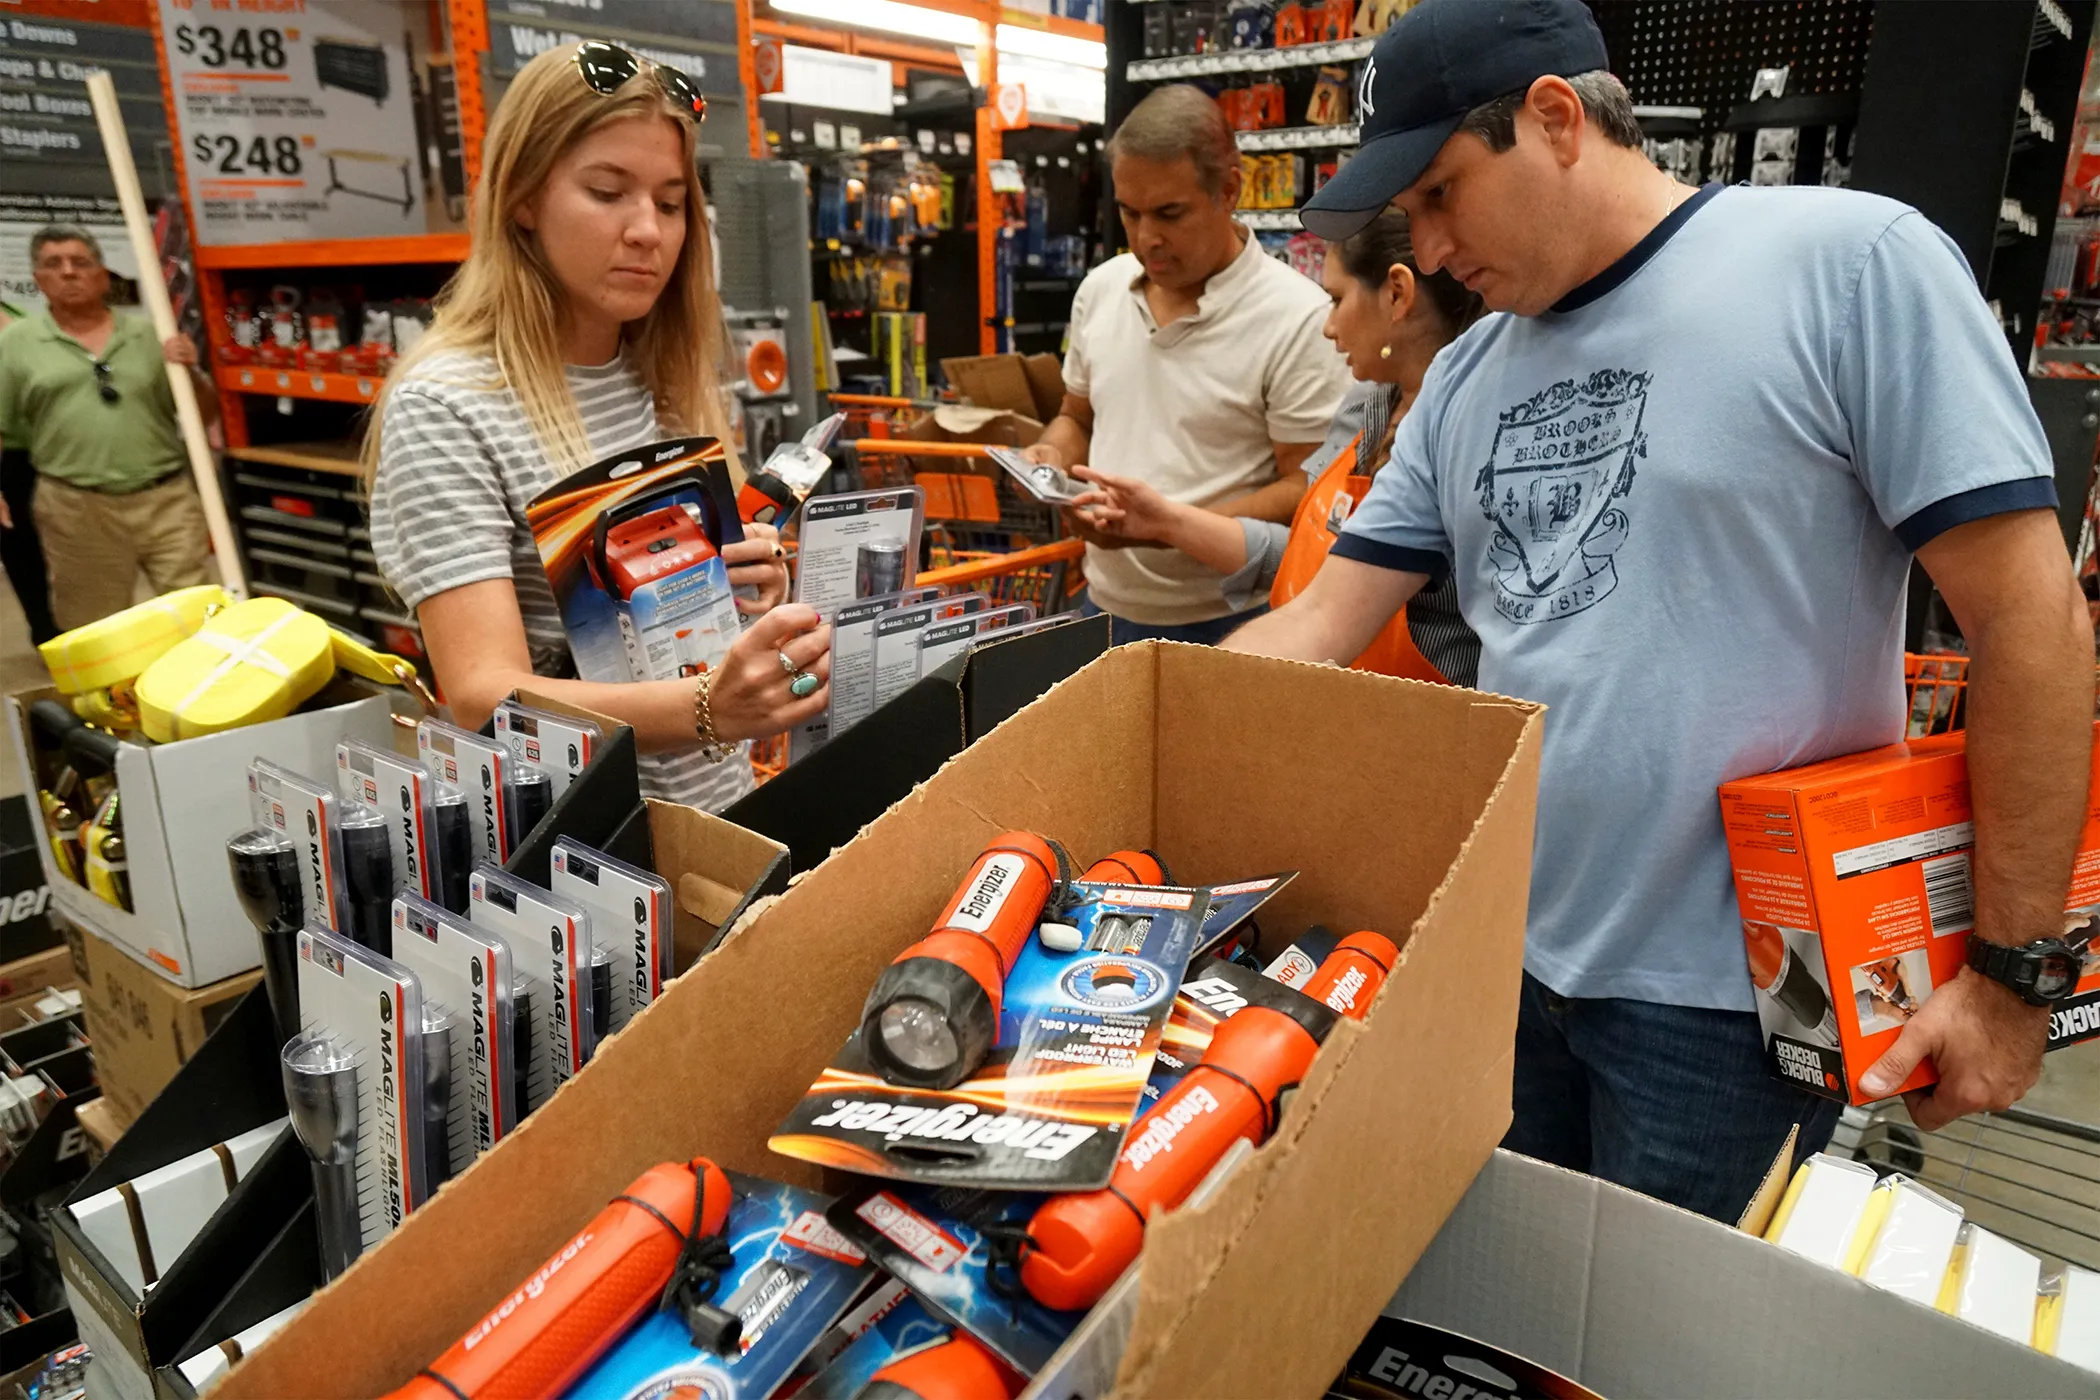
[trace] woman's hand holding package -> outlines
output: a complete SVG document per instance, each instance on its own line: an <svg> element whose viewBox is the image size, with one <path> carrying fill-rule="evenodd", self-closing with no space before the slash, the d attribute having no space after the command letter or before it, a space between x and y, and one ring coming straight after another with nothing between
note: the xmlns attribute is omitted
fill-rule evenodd
<svg viewBox="0 0 2100 1400"><path fill-rule="evenodd" d="M786 598L788 589L786 554L777 529L769 524L751 523L743 526L745 538L741 542L724 546L720 554L728 570L728 579L733 587L751 586L759 592L756 600L739 597L736 605L746 616L768 613Z"/></svg>
<svg viewBox="0 0 2100 1400"><path fill-rule="evenodd" d="M815 610L803 604L785 604L773 608L750 625L732 645L715 672L708 700L716 736L728 743L776 734L799 726L824 713L828 704L831 630ZM814 676L819 684L808 695L797 695L792 688L798 676Z"/></svg>

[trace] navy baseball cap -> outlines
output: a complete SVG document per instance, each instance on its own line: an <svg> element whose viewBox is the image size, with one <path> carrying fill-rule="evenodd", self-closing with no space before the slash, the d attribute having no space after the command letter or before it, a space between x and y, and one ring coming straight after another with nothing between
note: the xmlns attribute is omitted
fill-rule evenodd
<svg viewBox="0 0 2100 1400"><path fill-rule="evenodd" d="M1305 228L1330 242L1346 238L1369 224L1390 201L1417 181L1469 111L1550 75L1565 77L1608 67L1604 38L1583 0L1424 0L1399 18L1376 43L1359 82L1358 100L1362 147L1300 211Z"/></svg>

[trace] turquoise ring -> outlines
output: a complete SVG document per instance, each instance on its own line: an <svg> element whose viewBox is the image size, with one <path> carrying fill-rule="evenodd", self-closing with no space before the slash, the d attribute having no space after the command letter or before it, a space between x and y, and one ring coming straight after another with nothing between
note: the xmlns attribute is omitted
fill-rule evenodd
<svg viewBox="0 0 2100 1400"><path fill-rule="evenodd" d="M806 698L815 692L821 685L820 678L805 671L795 675L789 685L790 694L798 698Z"/></svg>

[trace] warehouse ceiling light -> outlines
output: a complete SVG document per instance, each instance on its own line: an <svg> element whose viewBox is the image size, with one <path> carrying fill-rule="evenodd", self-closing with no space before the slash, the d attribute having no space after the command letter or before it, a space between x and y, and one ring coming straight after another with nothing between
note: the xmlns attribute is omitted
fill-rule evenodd
<svg viewBox="0 0 2100 1400"><path fill-rule="evenodd" d="M880 30L891 33L961 45L973 45L978 38L979 24L968 16L892 0L771 0L771 8L778 12L856 28ZM999 24L996 31L996 44L1001 51L1101 70L1106 68L1105 43L1015 25Z"/></svg>

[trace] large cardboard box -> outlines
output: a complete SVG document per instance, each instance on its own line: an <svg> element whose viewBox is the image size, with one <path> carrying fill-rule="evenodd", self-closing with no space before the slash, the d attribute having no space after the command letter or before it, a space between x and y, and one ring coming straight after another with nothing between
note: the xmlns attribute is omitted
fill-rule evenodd
<svg viewBox="0 0 2100 1400"><path fill-rule="evenodd" d="M246 972L198 989L180 987L112 941L90 931L69 927L69 935L99 1081L120 1126L129 1126L198 1050L243 994L260 981L260 971ZM254 938L252 926L246 926L251 943Z"/></svg>
<svg viewBox="0 0 2100 1400"><path fill-rule="evenodd" d="M1868 1101L1858 1080L1896 1042L1903 1028L1938 986L1954 978L1966 963L1967 934L1974 928L1971 868L1975 838L1962 732L1898 744L1721 785L1720 799L1759 1013L1775 1073L1815 1094L1856 1104ZM2091 786L2067 906L2067 926L2100 919L2100 780ZM2055 1007L2048 1049L2100 1036L2100 945L2096 947L2073 999ZM1937 1082L1937 1069L1928 1058L1900 1088L1905 1092ZM2100 778L2100 742L2092 750L2096 778Z"/></svg>
<svg viewBox="0 0 2100 1400"><path fill-rule="evenodd" d="M0 1034L32 1020L42 1019L36 1012L36 1005L53 991L65 991L77 987L77 975L71 950L62 941L55 946L0 966ZM63 940L63 930L54 930Z"/></svg>
<svg viewBox="0 0 2100 1400"><path fill-rule="evenodd" d="M53 911L119 945L184 988L201 988L260 965L260 944L235 895L225 853L225 840L252 823L245 774L251 760L263 757L322 781L332 781L335 744L348 736L383 747L392 744L389 699L366 684L338 679L316 707L273 721L163 745L122 744L114 768L123 808L133 910L118 909L62 874L47 843L36 842ZM24 792L38 791L37 766L27 722L28 706L58 693L48 687L9 695L7 720Z"/></svg>
<svg viewBox="0 0 2100 1400"><path fill-rule="evenodd" d="M1763 1396L1862 1400L1866 1397L2100 1397L2100 1374L2088 1372L1725 1226L1587 1176L1498 1150L1385 1311L1453 1331L1533 1360L1615 1400L1695 1400Z"/></svg>
<svg viewBox="0 0 2100 1400"><path fill-rule="evenodd" d="M1156 1396L1315 1395L1330 1380L1506 1129L1542 720L1539 706L1457 690L1186 646L1150 644L1113 650L992 731L730 935L506 1141L416 1213L226 1379L219 1397L373 1396L406 1382L650 1164L705 1152L727 1167L820 1187L816 1168L768 1153L764 1143L857 1022L866 991L883 966L927 929L985 841L1007 828L1053 833L1082 860L1133 844L1160 851L1180 879L1204 883L1296 866L1304 872L1261 919L1278 939L1313 923L1387 931L1405 951L1368 1021L1339 1024L1272 1136L1203 1204L1156 1220L1140 1270L1140 1307L1121 1366L1125 1393Z"/></svg>

